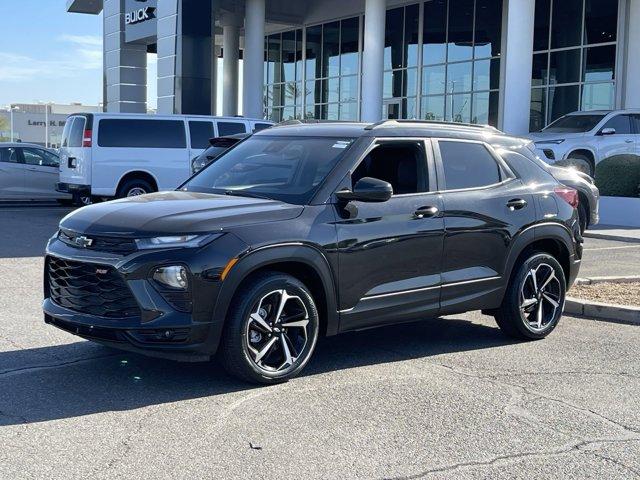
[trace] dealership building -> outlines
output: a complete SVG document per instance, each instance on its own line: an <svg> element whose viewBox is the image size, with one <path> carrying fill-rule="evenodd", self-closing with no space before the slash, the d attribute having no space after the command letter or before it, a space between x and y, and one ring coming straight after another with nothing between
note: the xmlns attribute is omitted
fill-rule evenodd
<svg viewBox="0 0 640 480"><path fill-rule="evenodd" d="M157 113L211 114L219 109L226 115L263 116L276 121L297 118L374 121L384 118L428 119L491 124L511 133L523 133L541 128L565 113L577 110L640 108L640 0L133 0L67 0L67 11L104 15L104 105L109 112L146 112L147 81L157 82ZM157 79L147 79L147 53L157 54ZM222 106L215 105L217 89L222 89ZM224 72L217 76L217 64L222 58ZM239 82L241 64L244 81Z"/></svg>

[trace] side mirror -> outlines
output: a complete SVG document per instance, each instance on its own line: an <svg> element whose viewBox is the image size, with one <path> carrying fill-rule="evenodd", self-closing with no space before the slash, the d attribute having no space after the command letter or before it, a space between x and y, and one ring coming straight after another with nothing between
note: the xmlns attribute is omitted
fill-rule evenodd
<svg viewBox="0 0 640 480"><path fill-rule="evenodd" d="M610 127L608 128L604 128L600 131L600 135L605 136L617 134L615 128L610 128Z"/></svg>
<svg viewBox="0 0 640 480"><path fill-rule="evenodd" d="M353 191L346 189L336 192L337 198L344 201L381 202L386 202L393 196L393 189L391 184L385 181L379 179L368 177L364 177L357 182L353 189Z"/></svg>

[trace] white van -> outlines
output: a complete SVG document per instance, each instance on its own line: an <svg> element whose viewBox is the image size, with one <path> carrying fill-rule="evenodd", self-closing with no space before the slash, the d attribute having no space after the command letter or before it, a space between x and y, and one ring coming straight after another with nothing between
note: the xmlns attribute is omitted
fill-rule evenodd
<svg viewBox="0 0 640 480"><path fill-rule="evenodd" d="M71 114L65 125L60 150L60 181L56 188L59 192L72 193L75 199L87 203L91 197L115 197L119 198L175 188L191 175L191 161L208 147L210 138L242 133L249 133L271 127L272 123L268 121L235 117L217 117L182 115L159 115L92 113Z"/></svg>

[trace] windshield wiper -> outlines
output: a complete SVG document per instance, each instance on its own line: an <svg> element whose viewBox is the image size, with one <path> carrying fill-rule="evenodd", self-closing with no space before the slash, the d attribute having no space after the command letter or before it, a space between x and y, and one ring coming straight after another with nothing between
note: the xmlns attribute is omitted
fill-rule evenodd
<svg viewBox="0 0 640 480"><path fill-rule="evenodd" d="M272 198L259 194L242 190L225 190L223 195L234 196L244 197L251 198L257 198L261 199L272 200Z"/></svg>

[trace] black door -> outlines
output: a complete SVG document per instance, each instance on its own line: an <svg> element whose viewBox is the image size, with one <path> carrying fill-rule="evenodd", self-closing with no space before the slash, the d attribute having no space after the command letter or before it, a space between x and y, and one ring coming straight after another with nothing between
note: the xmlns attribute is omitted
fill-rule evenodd
<svg viewBox="0 0 640 480"><path fill-rule="evenodd" d="M373 325L413 319L437 314L439 307L440 274L443 243L443 221L440 215L442 204L436 189L434 162L426 154L431 148L430 142L421 140L379 141L352 172L351 179L352 186L362 177L377 178L391 183L395 192L391 199L382 203L352 202L346 205L336 205L339 267L339 300L341 312L341 330L357 329Z"/></svg>
<svg viewBox="0 0 640 480"><path fill-rule="evenodd" d="M452 313L486 307L499 300L504 281L506 261L513 237L519 231L535 221L535 208L529 188L522 183L493 149L482 142L454 140L440 140L433 142L443 200L445 233L442 277L441 314Z"/></svg>

